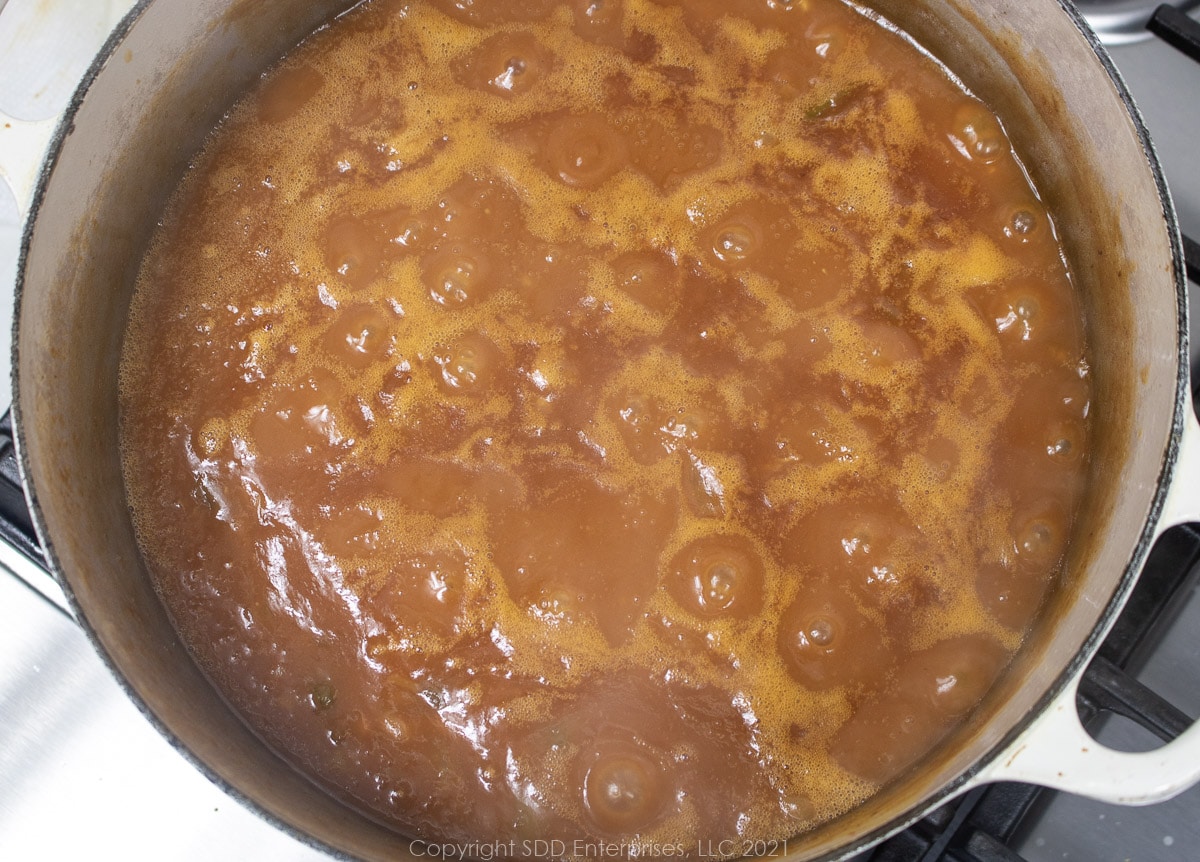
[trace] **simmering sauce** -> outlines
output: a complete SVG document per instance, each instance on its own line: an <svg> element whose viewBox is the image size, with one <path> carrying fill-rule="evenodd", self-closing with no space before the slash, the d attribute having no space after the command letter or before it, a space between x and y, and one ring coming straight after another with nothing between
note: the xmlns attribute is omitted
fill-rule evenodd
<svg viewBox="0 0 1200 862"><path fill-rule="evenodd" d="M994 114L905 36L866 10L831 0L372 0L311 36L232 110L183 179L142 268L123 351L122 434L128 494L147 565L184 640L217 687L263 737L324 784L407 833L441 841L563 840L553 855L588 856L587 841L620 842L622 855L787 838L851 809L928 752L979 702L1019 646L1064 557L1087 461L1089 385L1080 308L1050 220Z"/></svg>

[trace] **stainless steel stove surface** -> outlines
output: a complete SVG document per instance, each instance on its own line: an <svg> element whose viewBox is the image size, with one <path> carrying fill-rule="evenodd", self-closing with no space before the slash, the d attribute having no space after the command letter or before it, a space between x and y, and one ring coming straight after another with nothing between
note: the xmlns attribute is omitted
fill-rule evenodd
<svg viewBox="0 0 1200 862"><path fill-rule="evenodd" d="M278 831L213 786L163 740L125 696L69 616L54 604L63 600L53 583L14 549L0 541L0 860L126 860L130 862L185 862L216 859L321 860L329 858ZM875 862L943 859L1108 862L1186 862L1200 858L1200 788L1166 803L1141 809L1119 808L1063 794L1042 794L1031 804L1018 784L1004 788L1030 807L1005 848L983 836L966 848L959 820L1015 819L1011 813L993 814L984 796L972 797L962 809L951 806L914 830L921 840L898 840L861 858ZM1155 4L1137 0L1081 0L1079 5L1109 31L1112 54L1143 112L1167 174L1185 233L1200 239L1200 67L1157 39L1134 39ZM52 115L65 103L71 87L130 0L0 0L0 110L28 120ZM1161 618L1158 633L1133 654L1137 677L1189 716L1200 716L1200 606L1195 577L1188 577ZM17 246L17 215L14 203L0 185L0 285L12 284ZM1129 721L1114 719L1104 722L1098 737L1109 745L1131 749L1153 747L1153 737ZM1200 537L1190 532L1167 565L1190 567L1200 552ZM0 288L0 317L11 317L11 291ZM10 400L8 374L0 374L0 412ZM1 326L0 358L9 356L7 326ZM1191 9L1199 0L1181 0L1170 5ZM1199 340L1193 331L1193 366Z"/></svg>

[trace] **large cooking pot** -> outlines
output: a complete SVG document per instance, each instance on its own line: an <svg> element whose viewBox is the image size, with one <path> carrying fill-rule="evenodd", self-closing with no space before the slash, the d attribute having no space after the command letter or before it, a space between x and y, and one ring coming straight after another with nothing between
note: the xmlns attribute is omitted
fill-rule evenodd
<svg viewBox="0 0 1200 862"><path fill-rule="evenodd" d="M220 698L183 649L143 569L124 497L117 443L116 372L125 317L142 251L170 192L210 128L261 72L319 24L353 4L346 0L141 0L109 41L56 130L6 121L0 136L5 171L29 204L18 277L14 416L27 496L46 556L95 646L150 719L206 774L282 828L310 842L364 859L411 858L406 839L335 801L268 749ZM1200 725L1154 753L1133 755L1107 751L1086 736L1074 711L1078 677L1121 608L1155 539L1171 525L1200 518L1200 432L1188 404L1186 295L1179 235L1160 170L1138 114L1101 48L1065 0L874 0L874 6L933 50L1002 115L1026 164L1055 212L1087 309L1095 379L1093 490L1080 521L1066 575L1008 674L964 726L916 767L850 814L790 844L793 858L838 858L860 850L973 786L1001 779L1028 780L1117 802L1144 803L1166 798L1200 779Z"/></svg>

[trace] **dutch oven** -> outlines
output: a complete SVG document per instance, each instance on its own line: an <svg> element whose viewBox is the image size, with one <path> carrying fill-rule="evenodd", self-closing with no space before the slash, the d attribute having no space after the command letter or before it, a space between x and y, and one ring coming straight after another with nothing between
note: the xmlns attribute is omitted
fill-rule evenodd
<svg viewBox="0 0 1200 862"><path fill-rule="evenodd" d="M117 438L117 369L127 309L144 248L171 191L211 128L262 72L319 25L354 4L347 0L140 0L107 43L56 125L3 122L0 163L26 209L20 260L14 354L14 427L28 503L48 562L92 642L145 715L205 774L281 828L309 843L363 860L412 858L406 838L337 802L268 749L223 701L192 661L172 627L141 562L125 500ZM1179 233L1163 177L1140 117L1101 46L1067 0L874 0L873 6L934 52L999 114L1056 219L1086 308L1095 388L1090 494L1076 528L1066 572L1011 668L967 722L936 750L854 811L789 844L789 858L843 859L977 785L999 780L1025 780L1130 805L1162 800L1200 780L1200 725L1154 753L1130 754L1105 750L1082 730L1074 703L1080 676L1124 603L1156 538L1172 525L1200 519L1200 431L1189 405L1186 288Z"/></svg>

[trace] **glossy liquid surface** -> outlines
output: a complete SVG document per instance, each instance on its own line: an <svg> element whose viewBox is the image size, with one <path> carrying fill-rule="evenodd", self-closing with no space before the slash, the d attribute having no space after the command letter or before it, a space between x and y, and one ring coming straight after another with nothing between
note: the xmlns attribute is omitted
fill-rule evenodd
<svg viewBox="0 0 1200 862"><path fill-rule="evenodd" d="M183 638L217 686L262 735L320 780L412 835L451 841L563 840L559 855L592 856L577 840L684 849L789 837L848 810L919 759L976 705L1008 662L1062 561L1083 482L1090 390L1078 304L1050 222L994 115L902 36L860 10L827 0L459 3L374 0L313 35L232 112L186 176L142 269L121 366L126 484L147 563Z"/></svg>

